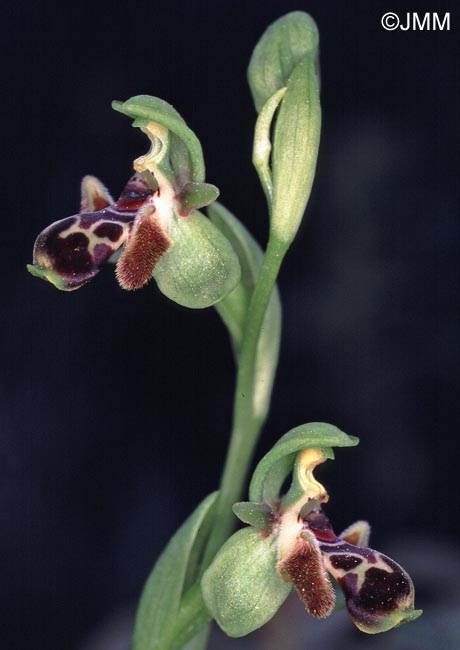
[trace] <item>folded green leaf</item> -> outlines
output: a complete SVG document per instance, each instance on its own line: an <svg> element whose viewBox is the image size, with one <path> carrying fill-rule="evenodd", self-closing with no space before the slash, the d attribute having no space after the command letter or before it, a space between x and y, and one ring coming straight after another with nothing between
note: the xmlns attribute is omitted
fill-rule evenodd
<svg viewBox="0 0 460 650"><path fill-rule="evenodd" d="M170 226L169 235L175 245L162 256L155 267L153 275L161 291L168 297L181 305L192 308L203 308L213 305L232 291L240 280L240 267L238 258L230 243L212 223L204 215L194 210L188 217L182 217L175 215Z"/></svg>
<svg viewBox="0 0 460 650"><path fill-rule="evenodd" d="M258 113L270 97L277 91L286 86L292 71L299 62L307 58L312 60L317 66L319 36L316 24L309 14L299 11L294 11L282 17L269 26L260 39L255 48L248 67L248 78L256 108Z"/></svg>
<svg viewBox="0 0 460 650"><path fill-rule="evenodd" d="M292 585L281 580L276 571L277 553L275 536L263 537L255 528L244 528L233 535L222 547L205 573L201 583L203 598L207 608L219 625L229 636L238 637L243 636L259 628L271 619L288 596Z"/></svg>
<svg viewBox="0 0 460 650"><path fill-rule="evenodd" d="M186 146L190 156L192 171L192 180L200 182L204 181L205 175L205 169L201 145L195 133L188 127L183 119L177 111L168 103L158 98L147 95L140 95L131 98L125 102L117 101L112 102L112 107L116 110L139 121L135 125L141 126L150 120L164 126L178 136Z"/></svg>
<svg viewBox="0 0 460 650"><path fill-rule="evenodd" d="M201 531L208 526L213 515L213 507L218 493L212 493L204 500L173 536L155 565L145 585L137 612L133 641L133 650L166 650L165 640L171 635L171 629L178 614L183 594L186 587L186 580L190 581L194 569L193 565L197 559L196 546L203 543Z"/></svg>
<svg viewBox="0 0 460 650"><path fill-rule="evenodd" d="M331 447L345 447L358 445L359 439L353 436L349 436L333 425L322 423L308 423L297 427L286 433L262 459L257 466L252 478L249 490L250 501L258 503L264 501L272 502L277 496L284 480L292 469L297 453L308 448L321 448L327 458L333 458Z"/></svg>

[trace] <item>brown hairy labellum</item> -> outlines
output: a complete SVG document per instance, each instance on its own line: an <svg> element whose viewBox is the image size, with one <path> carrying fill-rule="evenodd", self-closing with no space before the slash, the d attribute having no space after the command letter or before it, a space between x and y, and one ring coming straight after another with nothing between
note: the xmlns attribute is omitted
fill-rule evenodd
<svg viewBox="0 0 460 650"><path fill-rule="evenodd" d="M285 572L294 585L309 614L317 618L324 618L330 615L335 605L335 594L330 580L325 569L317 541L312 534L307 531L302 533L302 537L289 557L278 567L279 571Z"/></svg>
<svg viewBox="0 0 460 650"><path fill-rule="evenodd" d="M136 216L132 230L118 261L116 272L119 283L124 289L131 290L140 288L148 282L159 259L172 245L171 241L164 231L155 215L155 207L147 202L139 211Z"/></svg>

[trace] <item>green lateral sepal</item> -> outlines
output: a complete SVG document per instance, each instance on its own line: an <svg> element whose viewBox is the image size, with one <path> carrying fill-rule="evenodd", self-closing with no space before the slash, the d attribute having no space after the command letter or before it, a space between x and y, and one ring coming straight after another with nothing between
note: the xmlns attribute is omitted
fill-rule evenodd
<svg viewBox="0 0 460 650"><path fill-rule="evenodd" d="M153 274L160 290L169 298L183 306L196 309L212 306L228 294L238 285L240 278L240 266L237 255L229 242L213 224L202 214L195 210L186 218L175 214L170 223L169 235L174 244L160 259L156 265Z"/></svg>
<svg viewBox="0 0 460 650"><path fill-rule="evenodd" d="M282 581L276 570L277 556L276 539L274 535L264 537L256 529L249 527L238 531L222 546L210 566L204 574L201 584L203 598L206 606L221 628L231 637L241 637L261 627L274 616L291 591L291 584Z"/></svg>
<svg viewBox="0 0 460 650"><path fill-rule="evenodd" d="M275 513L272 506L266 503L238 502L233 505L233 512L242 522L250 525L259 530L263 534L268 535L271 531L276 514Z"/></svg>

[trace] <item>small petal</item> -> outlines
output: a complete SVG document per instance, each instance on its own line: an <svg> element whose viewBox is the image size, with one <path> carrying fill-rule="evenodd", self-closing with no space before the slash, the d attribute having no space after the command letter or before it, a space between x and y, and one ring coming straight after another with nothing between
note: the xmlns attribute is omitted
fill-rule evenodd
<svg viewBox="0 0 460 650"><path fill-rule="evenodd" d="M217 187L207 183L189 182L183 186L177 197L178 204L180 205L179 216L187 216L193 211L191 210L202 208L209 205L215 201L219 195L219 191Z"/></svg>
<svg viewBox="0 0 460 650"><path fill-rule="evenodd" d="M366 547L369 545L370 531L370 526L368 522L361 520L352 524L343 531L339 536L339 538L347 542L356 546Z"/></svg>
<svg viewBox="0 0 460 650"><path fill-rule="evenodd" d="M98 211L103 209L114 203L114 201L107 189L95 176L87 175L82 179L81 188L81 198L80 213L89 213Z"/></svg>
<svg viewBox="0 0 460 650"><path fill-rule="evenodd" d="M136 216L132 231L118 261L116 270L117 278L123 289L132 290L140 288L148 282L159 259L170 249L172 244L169 237L162 227L155 214L155 209L152 204L146 203L140 209Z"/></svg>
<svg viewBox="0 0 460 650"><path fill-rule="evenodd" d="M278 564L278 570L282 575L286 574L293 583L309 614L318 618L325 618L333 611L335 603L335 594L330 580L325 569L318 543L313 534L308 531L303 531L293 551L288 558Z"/></svg>
<svg viewBox="0 0 460 650"><path fill-rule="evenodd" d="M266 503L238 502L233 505L233 513L243 522L250 525L259 530L262 536L267 536L272 533L274 525L276 521L276 513L273 507Z"/></svg>

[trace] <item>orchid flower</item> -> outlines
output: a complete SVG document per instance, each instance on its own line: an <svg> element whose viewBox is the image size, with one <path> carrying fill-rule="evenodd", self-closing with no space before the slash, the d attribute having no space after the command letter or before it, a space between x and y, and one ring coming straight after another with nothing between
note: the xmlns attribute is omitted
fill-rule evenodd
<svg viewBox="0 0 460 650"><path fill-rule="evenodd" d="M82 287L98 273L102 265L119 252L116 274L122 288L132 290L144 286L153 276L162 292L177 303L196 309L215 304L231 292L240 281L240 267L237 255L224 235L198 209L214 202L220 192L215 186L204 182L204 166L199 142L174 109L157 98L141 96L116 105L116 109L135 118L135 124L150 138L151 150L134 161L135 173L116 202L101 182L91 175L82 180L81 212L53 223L40 233L35 243L32 264L27 267L33 275L47 280L63 291L71 291Z"/></svg>
<svg viewBox="0 0 460 650"><path fill-rule="evenodd" d="M232 636L242 636L258 628L272 618L294 586L309 614L317 618L325 618L335 610L336 596L330 575L344 594L347 609L354 624L363 632L371 634L382 632L417 618L422 612L414 609L414 589L412 581L405 569L388 557L368 547L369 529L368 522L358 521L337 537L321 507L329 498L326 488L313 477L313 469L328 458L333 458L332 449L325 447L308 447L293 455L292 449L297 450L309 440L337 446L352 446L358 441L330 425L313 423L294 429L282 438L260 463L254 474L250 489L251 502L234 504L234 512L243 521L252 525L235 533L220 550L202 579L202 591L206 606L226 633ZM288 467L294 463L292 484L286 495L278 495Z"/></svg>

